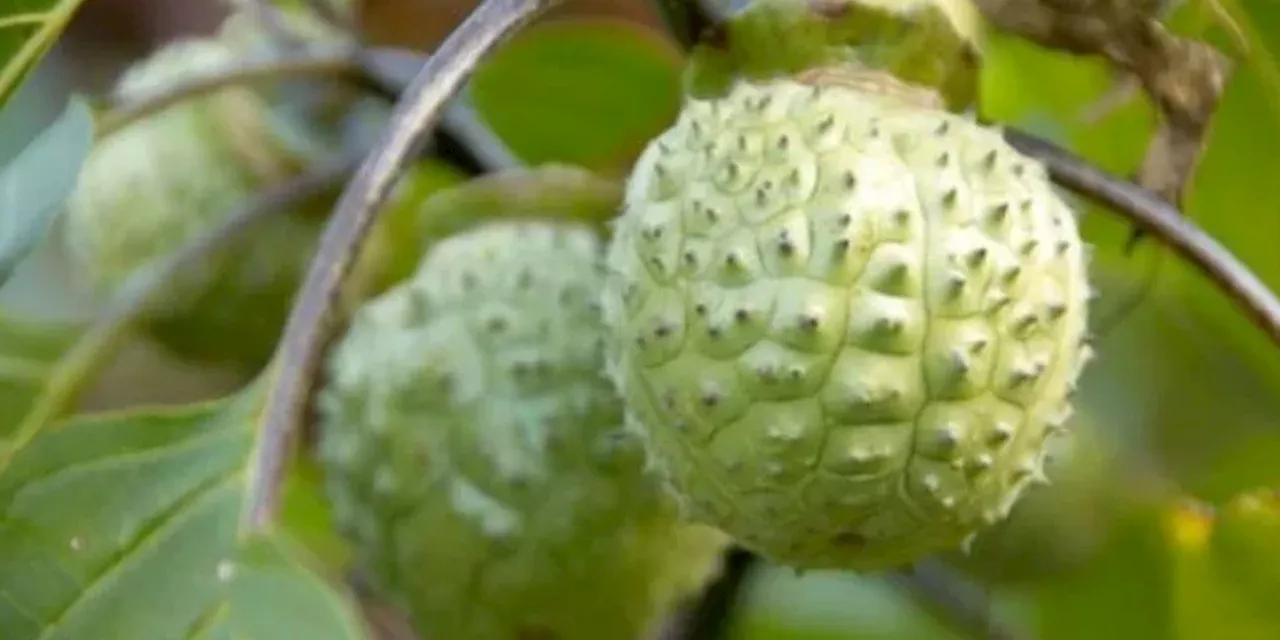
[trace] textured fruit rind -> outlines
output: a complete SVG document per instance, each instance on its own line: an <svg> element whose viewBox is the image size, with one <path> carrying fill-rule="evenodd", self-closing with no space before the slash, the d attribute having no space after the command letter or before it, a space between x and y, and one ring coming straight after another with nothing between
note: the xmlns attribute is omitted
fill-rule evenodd
<svg viewBox="0 0 1280 640"><path fill-rule="evenodd" d="M629 423L645 435L691 518L715 525L774 561L804 568L882 569L960 544L975 531L1006 516L1025 486L1042 478L1043 444L1069 417L1068 395L1086 358L1086 265L1073 213L1052 189L1041 166L1007 147L999 133L947 112L918 108L843 86L814 86L778 79L738 83L722 99L688 100L676 125L652 142L635 167L607 259L609 277L602 309L613 333L608 366L629 407Z"/></svg>
<svg viewBox="0 0 1280 640"><path fill-rule="evenodd" d="M584 226L535 222L487 224L435 244L413 277L370 302L357 313L347 334L333 351L320 397L321 453L336 518L354 542L360 562L384 593L409 612L423 637L483 640L639 638L676 600L702 585L713 573L726 538L716 530L678 523L673 503L648 468L642 442L623 428L621 403L601 371L603 330L598 311L600 245Z"/></svg>

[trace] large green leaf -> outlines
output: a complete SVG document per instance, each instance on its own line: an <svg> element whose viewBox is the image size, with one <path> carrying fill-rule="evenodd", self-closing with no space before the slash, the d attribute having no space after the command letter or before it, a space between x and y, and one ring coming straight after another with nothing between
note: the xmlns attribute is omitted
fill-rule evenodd
<svg viewBox="0 0 1280 640"><path fill-rule="evenodd" d="M15 156L0 168L0 286L8 279L15 267L45 235L62 203L73 191L77 183L80 169L92 146L94 127L93 115L86 103L77 97L73 97L56 120L35 137ZM0 125L0 138L24 135L23 131L10 131L15 120L0 112Z"/></svg>
<svg viewBox="0 0 1280 640"><path fill-rule="evenodd" d="M217 638L353 640L366 638L350 602L314 572L297 545L278 535L248 535L238 528L246 496L246 467L252 454L261 394L253 387L244 393L220 401L173 409L78 417L44 429L15 453L0 479L0 636L6 640L112 638L167 640L175 638Z"/></svg>
<svg viewBox="0 0 1280 640"><path fill-rule="evenodd" d="M0 62L0 99L0 107L4 104L57 39L84 0L8 0L0 6Z"/></svg>
<svg viewBox="0 0 1280 640"><path fill-rule="evenodd" d="M575 19L542 23L525 31L506 44L482 65L470 86L470 96L479 115L524 163L563 162L605 172L623 171L651 138L670 126L679 108L680 58L659 35L637 24L594 19Z"/></svg>

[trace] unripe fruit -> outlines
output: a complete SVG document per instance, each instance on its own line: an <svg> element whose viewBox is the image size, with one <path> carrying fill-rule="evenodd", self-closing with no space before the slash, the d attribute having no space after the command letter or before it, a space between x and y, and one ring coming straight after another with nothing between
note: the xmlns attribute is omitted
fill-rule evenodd
<svg viewBox="0 0 1280 640"><path fill-rule="evenodd" d="M261 190L300 172L312 159L297 156L275 133L266 100L247 87L235 86L196 97L129 124L99 140L81 170L76 192L70 197L62 224L63 238L78 272L104 297L112 297L131 279L199 236L218 227ZM273 215L211 255L205 264L180 276L160 303L147 310L144 324L149 333L180 356L194 360L259 367L271 356L320 231L333 194L321 194L296 210ZM126 71L116 86L117 99L128 102L144 98L201 74L236 63L239 55L225 43L211 38L176 41ZM373 258L366 258L361 265L373 265ZM383 242L379 233L372 246Z"/></svg>
<svg viewBox="0 0 1280 640"><path fill-rule="evenodd" d="M924 103L888 79L825 72L735 84L726 95L688 99L677 123L649 146L635 167L608 255L609 283L602 302L612 333L609 370L627 400L632 422L645 433L672 486L693 519L715 525L771 560L800 568L883 569L958 545L980 528L1004 518L1026 486L1041 479L1045 439L1069 417L1068 395L1085 360L1087 268L1073 213L1053 191L1042 167L1008 147L998 132Z"/></svg>
<svg viewBox="0 0 1280 640"><path fill-rule="evenodd" d="M677 600L701 587L715 570L726 538L712 529L679 523L674 504L648 468L642 442L623 428L621 402L602 373L604 333L598 310L600 245L588 228L554 222L490 223L435 243L413 277L365 305L332 353L319 403L321 453L336 519L354 543L360 565L382 592L408 612L423 637L509 640L529 638L638 640Z"/></svg>

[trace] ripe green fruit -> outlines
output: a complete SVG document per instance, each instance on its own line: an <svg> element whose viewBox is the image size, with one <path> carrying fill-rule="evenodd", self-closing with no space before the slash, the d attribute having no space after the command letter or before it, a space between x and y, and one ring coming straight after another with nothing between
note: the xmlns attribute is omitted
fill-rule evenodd
<svg viewBox="0 0 1280 640"><path fill-rule="evenodd" d="M611 331L609 370L691 518L720 527L746 546L777 562L800 568L882 569L963 543L976 531L1005 517L1027 485L1041 479L1044 443L1069 415L1068 395L1084 362L1087 287L1084 251L1072 212L1052 189L1041 166L1008 147L998 132L919 101L888 77L857 77L853 71L738 82L724 96L688 99L676 124L649 145L630 177L625 205L608 252L609 283L601 302Z"/></svg>
<svg viewBox="0 0 1280 640"><path fill-rule="evenodd" d="M639 638L683 597L701 587L716 569L726 537L712 529L679 523L673 501L648 469L643 443L622 427L622 405L602 372L604 331L598 309L600 245L587 227L554 222L491 223L435 243L414 276L365 305L333 352L318 403L321 431L320 449L336 519L353 542L361 565L381 591L408 612L423 637L478 640Z"/></svg>

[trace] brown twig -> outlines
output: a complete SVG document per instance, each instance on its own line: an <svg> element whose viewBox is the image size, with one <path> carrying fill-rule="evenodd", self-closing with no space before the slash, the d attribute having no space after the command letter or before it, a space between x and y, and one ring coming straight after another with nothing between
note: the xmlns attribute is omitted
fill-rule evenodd
<svg viewBox="0 0 1280 640"><path fill-rule="evenodd" d="M247 518L248 529L264 529L272 525L279 508L282 479L293 441L306 414L323 359L337 324L333 315L344 282L395 181L422 144L449 100L457 93L484 55L510 34L553 5L556 0L485 0L442 44L415 76L395 109L388 127L343 193L326 228L278 349L264 412L264 420L249 482Z"/></svg>
<svg viewBox="0 0 1280 640"><path fill-rule="evenodd" d="M63 415L99 370L107 365L113 349L120 345L128 327L150 306L165 295L171 282L198 266L211 255L238 239L265 219L337 186L355 169L354 159L346 160L318 167L260 193L226 218L224 223L201 234L158 264L144 271L145 276L131 281L113 303L96 319L57 364L39 396L17 429L9 451L19 448L49 422ZM0 470L7 465L7 453L0 451Z"/></svg>
<svg viewBox="0 0 1280 640"><path fill-rule="evenodd" d="M1171 204L1152 192L1108 174L1051 143L1020 132L1006 129L1005 137L1014 147L1044 163L1055 181L1067 188L1099 203L1144 229L1200 270L1224 291L1250 319L1280 347L1280 299L1244 264L1227 249L1185 217Z"/></svg>
<svg viewBox="0 0 1280 640"><path fill-rule="evenodd" d="M1137 173L1137 183L1177 206L1202 154L1207 134L1232 67L1228 58L1208 44L1172 34L1160 21L1164 3L1127 0L975 0L974 4L995 26L1041 45L1071 54L1101 56L1122 72L1136 79L1158 108L1161 120Z"/></svg>

